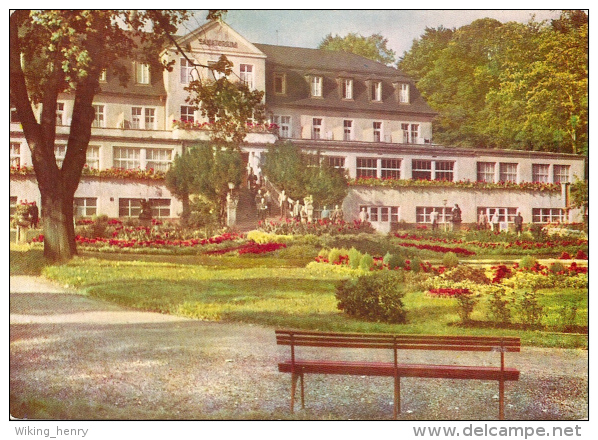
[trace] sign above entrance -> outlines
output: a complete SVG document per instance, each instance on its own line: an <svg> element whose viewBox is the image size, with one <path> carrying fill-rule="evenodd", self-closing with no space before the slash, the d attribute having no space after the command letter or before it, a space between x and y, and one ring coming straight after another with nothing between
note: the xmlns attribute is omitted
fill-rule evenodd
<svg viewBox="0 0 598 440"><path fill-rule="evenodd" d="M238 43L237 42L224 40L206 39L202 38L198 39L199 44L211 46L228 47L232 48L236 48L238 47Z"/></svg>

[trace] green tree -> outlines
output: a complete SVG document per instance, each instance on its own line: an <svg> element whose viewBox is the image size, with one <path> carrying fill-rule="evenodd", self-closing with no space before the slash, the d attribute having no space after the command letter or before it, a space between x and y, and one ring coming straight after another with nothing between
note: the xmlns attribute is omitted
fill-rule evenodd
<svg viewBox="0 0 598 440"><path fill-rule="evenodd" d="M11 105L15 107L31 152L33 165L41 196L44 237L44 256L52 261L69 260L76 252L73 220L73 198L81 177L94 118L93 99L100 90L99 79L103 70L108 69L119 75L123 83L128 78L128 71L122 63L123 58L166 68L159 63L158 53L168 35L175 33L177 26L188 16L185 11L148 10L135 12L103 10L15 10L10 15L10 52L9 56ZM74 106L66 153L62 167L57 166L54 153L56 130L57 101L61 93L74 94ZM41 108L39 119L36 115L37 108Z"/></svg>
<svg viewBox="0 0 598 440"><path fill-rule="evenodd" d="M350 33L343 37L336 35L328 34L320 43L318 48L322 49L349 52L389 65L395 62L396 52L387 47L388 41L379 32L366 37L356 33Z"/></svg>
<svg viewBox="0 0 598 440"><path fill-rule="evenodd" d="M168 189L178 198L182 201L183 207L182 219L187 222L192 213L190 197L194 195L200 196L211 211L218 213L218 219L223 225L226 214L225 210L227 193L229 192L229 183L233 183L237 187L241 185L244 174L244 166L240 151L235 145L224 146L220 143L204 142L190 148L181 155L176 157L170 169L166 175L165 183Z"/></svg>
<svg viewBox="0 0 598 440"><path fill-rule="evenodd" d="M286 192L291 199L302 199L309 195L313 195L314 203L318 206L340 204L347 194L348 190L348 182L344 170L330 166L319 154L313 155L302 152L300 148L290 142L274 143L268 150L262 171L267 178L275 185Z"/></svg>
<svg viewBox="0 0 598 440"><path fill-rule="evenodd" d="M434 64L439 56L440 51L444 50L448 45L452 38L455 31L454 29L448 29L441 26L437 28L430 28L426 27L425 32L419 39L415 39L410 50L405 52L399 61L397 67L417 82L428 74L434 68Z"/></svg>

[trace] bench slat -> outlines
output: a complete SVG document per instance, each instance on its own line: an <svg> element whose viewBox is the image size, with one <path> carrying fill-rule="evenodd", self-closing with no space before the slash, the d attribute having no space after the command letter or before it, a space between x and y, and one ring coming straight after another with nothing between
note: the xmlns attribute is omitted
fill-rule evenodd
<svg viewBox="0 0 598 440"><path fill-rule="evenodd" d="M502 371L499 367L452 365L406 364L397 364L397 376L404 377L461 379L498 380L515 381L519 379L520 372L513 368L506 368ZM395 367L393 363L386 363L327 361L311 361L296 361L294 365L289 361L283 362L278 364L279 371L287 373L296 372L294 373L328 374L395 377Z"/></svg>

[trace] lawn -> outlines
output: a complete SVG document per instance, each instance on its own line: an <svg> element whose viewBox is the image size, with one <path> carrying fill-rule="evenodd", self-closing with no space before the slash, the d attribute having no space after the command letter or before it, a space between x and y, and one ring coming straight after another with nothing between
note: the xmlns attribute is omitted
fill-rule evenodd
<svg viewBox="0 0 598 440"><path fill-rule="evenodd" d="M350 317L338 310L335 295L335 287L339 281L351 275L351 271L328 264L316 263L305 264L312 258L299 258L291 249L253 256L223 255L179 255L84 252L65 265L45 265L39 248L14 245L11 249L11 274L42 274L65 285L78 288L83 294L134 309L187 316L195 319L253 323L268 326L340 331L442 334L447 335L491 335L520 336L524 345L572 348L587 348L587 288L543 288L538 290L540 301L546 312L542 326L515 324L500 326L484 318L487 305L482 301L476 308L472 316L475 325L462 325L459 317L457 301L453 298L432 297L416 284L409 284L403 301L407 312L407 321L404 325L364 321ZM577 304L573 331L565 332L557 326L563 305L567 303ZM432 274L420 273L418 279L429 278Z"/></svg>

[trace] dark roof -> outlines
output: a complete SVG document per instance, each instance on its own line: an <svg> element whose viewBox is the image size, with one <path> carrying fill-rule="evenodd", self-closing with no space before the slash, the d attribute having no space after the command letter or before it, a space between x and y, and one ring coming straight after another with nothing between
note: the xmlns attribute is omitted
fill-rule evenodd
<svg viewBox="0 0 598 440"><path fill-rule="evenodd" d="M348 111L362 111L414 114L432 116L436 114L427 104L417 90L413 81L398 69L383 64L352 53L337 51L269 45L254 43L254 45L266 55L266 100L268 105L326 109ZM317 75L323 76L323 99L311 98L306 75ZM353 79L353 100L342 100L337 78L348 77ZM394 83L410 83L410 104L398 104ZM367 80L382 81L382 102L370 102ZM285 95L274 94L272 77L274 73L282 73L286 74L287 91Z"/></svg>

